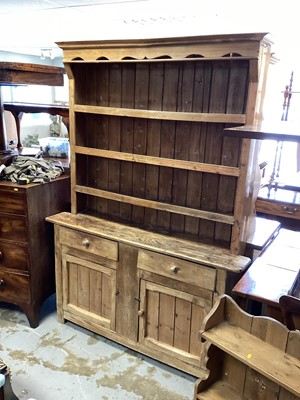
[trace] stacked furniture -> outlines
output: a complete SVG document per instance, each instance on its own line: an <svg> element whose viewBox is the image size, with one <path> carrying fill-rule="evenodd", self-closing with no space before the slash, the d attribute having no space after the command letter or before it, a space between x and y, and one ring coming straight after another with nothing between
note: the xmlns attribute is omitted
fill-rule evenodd
<svg viewBox="0 0 300 400"><path fill-rule="evenodd" d="M197 376L201 375L199 329L218 294L229 293L251 261L244 256L245 244L254 229L254 205L257 188L257 147L255 141L222 135L224 128L249 123L260 118L268 66L271 57L270 44L263 33L161 39L75 42L57 43L63 49L65 66L69 79L70 87L71 212L52 216L46 219L55 224L56 274L58 317L60 321L69 320L143 353Z"/></svg>

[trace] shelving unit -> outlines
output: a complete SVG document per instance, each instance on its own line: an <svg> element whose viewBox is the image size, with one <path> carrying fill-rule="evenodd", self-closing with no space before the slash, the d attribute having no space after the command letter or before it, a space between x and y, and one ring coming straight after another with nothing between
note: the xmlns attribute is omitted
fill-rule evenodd
<svg viewBox="0 0 300 400"><path fill-rule="evenodd" d="M299 399L300 393L299 375L300 359L300 333L296 331L290 331L283 325L274 319L263 317L254 317L240 309L234 301L226 294L219 298L214 307L205 319L202 329L202 339L206 341L203 351L202 358L207 368L207 374L205 378L197 381L195 385L195 400L222 399L246 400L256 398L262 398L266 400L281 400L285 399L294 400Z"/></svg>
<svg viewBox="0 0 300 400"><path fill-rule="evenodd" d="M69 320L152 357L196 376L201 376L199 329L219 293L229 293L250 263L250 259L244 256L245 240L253 233L256 163L256 143L247 139L224 137L224 127L250 123L260 118L268 65L271 56L270 44L263 33L251 34L136 40L73 42L57 43L63 49L64 61L70 84L71 212L52 216L46 219L55 224L57 308L60 321Z"/></svg>
<svg viewBox="0 0 300 400"><path fill-rule="evenodd" d="M224 127L251 123L260 118L267 70L271 55L269 42L264 38L266 34L245 34L146 40L74 42L58 43L64 53L64 64L70 80L70 106L72 193L72 213L82 212L174 235L188 236L193 240L220 244L236 254L242 254L245 240L252 230L253 210L252 197L254 176L257 172L255 163L256 149L253 141L223 137Z"/></svg>

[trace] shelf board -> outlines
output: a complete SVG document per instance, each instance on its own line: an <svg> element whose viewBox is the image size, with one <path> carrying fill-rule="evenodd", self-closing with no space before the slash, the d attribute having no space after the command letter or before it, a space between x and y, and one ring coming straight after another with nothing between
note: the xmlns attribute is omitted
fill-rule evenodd
<svg viewBox="0 0 300 400"><path fill-rule="evenodd" d="M142 207L146 207L157 210L170 212L172 213L210 220L211 221L220 222L225 224L234 225L234 216L213 212L194 209L182 206L164 203L152 200L144 199L108 191L80 185L75 185L74 189L76 193L81 193L110 200L127 203L133 205Z"/></svg>
<svg viewBox="0 0 300 400"><path fill-rule="evenodd" d="M300 125L296 125L285 121L280 121L275 124L264 123L251 125L247 125L236 127L228 128L224 129L224 135L229 136L245 138L253 139L266 140L286 141L295 142L300 142Z"/></svg>
<svg viewBox="0 0 300 400"><path fill-rule="evenodd" d="M300 363L297 359L252 335L237 326L224 321L203 333L202 337L244 364L255 370L283 387L297 396L300 396L300 390L299 371Z"/></svg>
<svg viewBox="0 0 300 400"><path fill-rule="evenodd" d="M200 122L223 123L245 123L246 119L246 114L234 114L212 113L181 112L173 111L148 110L123 108L117 107L106 107L89 105L75 104L74 107L74 111L78 112L103 115L107 115L123 117L143 118L152 119L168 120L181 121Z"/></svg>
<svg viewBox="0 0 300 400"><path fill-rule="evenodd" d="M231 176L236 177L240 177L240 169L237 167L231 167L229 166L190 161L144 155L140 154L128 153L101 149L89 148L81 146L75 146L75 153L90 156L94 156L106 158L116 160L132 162L158 166L165 167L176 168L186 170Z"/></svg>

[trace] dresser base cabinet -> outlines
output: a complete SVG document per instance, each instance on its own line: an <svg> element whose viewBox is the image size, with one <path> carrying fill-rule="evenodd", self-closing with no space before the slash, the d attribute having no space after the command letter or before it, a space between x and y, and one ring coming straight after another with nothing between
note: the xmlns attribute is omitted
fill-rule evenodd
<svg viewBox="0 0 300 400"><path fill-rule="evenodd" d="M21 185L6 181L0 182L0 301L14 304L20 307L26 315L32 328L38 327L41 305L45 299L55 292L54 247L53 225L45 221L46 217L56 212L67 211L70 206L70 180L69 175L64 175L48 183Z"/></svg>
<svg viewBox="0 0 300 400"><path fill-rule="evenodd" d="M63 212L46 218L55 225L57 303L58 320L62 322L68 320L142 353L196 376L201 376L200 362L201 344L199 333L203 320L213 306L215 298L221 293L231 290L232 286L239 278L251 261L246 257L234 255L227 250L147 231L91 216Z"/></svg>

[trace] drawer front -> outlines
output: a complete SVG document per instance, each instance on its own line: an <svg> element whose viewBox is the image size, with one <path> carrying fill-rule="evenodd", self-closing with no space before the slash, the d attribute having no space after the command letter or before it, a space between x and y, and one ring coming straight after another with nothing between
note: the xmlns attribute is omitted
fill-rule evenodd
<svg viewBox="0 0 300 400"><path fill-rule="evenodd" d="M142 250L140 250L138 257L138 268L161 275L177 280L198 286L199 287L213 291L215 289L216 275L216 269L197 264L173 257L162 255L158 253Z"/></svg>
<svg viewBox="0 0 300 400"><path fill-rule="evenodd" d="M0 212L7 213L11 213L15 214L24 215L26 214L26 204L25 193L15 188L10 188L6 190L0 190Z"/></svg>
<svg viewBox="0 0 300 400"><path fill-rule="evenodd" d="M0 214L0 239L12 240L17 242L21 241L22 242L26 242L27 240L26 221L25 217L21 216L18 217L7 214Z"/></svg>
<svg viewBox="0 0 300 400"><path fill-rule="evenodd" d="M116 261L118 260L118 243L113 241L102 238L82 232L70 229L64 228L60 228L60 243L78 249L83 250L89 253L97 255L101 257L110 259Z"/></svg>
<svg viewBox="0 0 300 400"><path fill-rule="evenodd" d="M256 202L256 211L277 216L294 219L296 219L300 220L300 205L296 205L285 203L274 202L270 202L262 201L258 199Z"/></svg>
<svg viewBox="0 0 300 400"><path fill-rule="evenodd" d="M18 270L27 271L28 269L28 250L27 246L16 245L14 242L6 242L0 240L0 272L2 268L10 268Z"/></svg>
<svg viewBox="0 0 300 400"><path fill-rule="evenodd" d="M10 302L14 303L18 303L21 301L29 301L30 299L29 277L25 275L16 274L5 271L5 272L0 269L0 301Z"/></svg>

